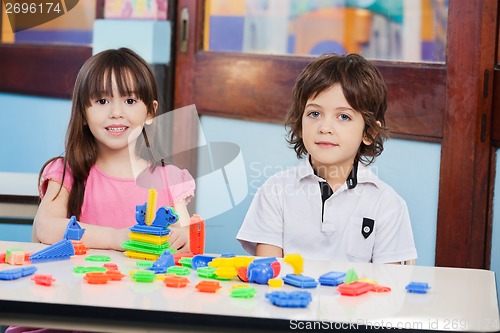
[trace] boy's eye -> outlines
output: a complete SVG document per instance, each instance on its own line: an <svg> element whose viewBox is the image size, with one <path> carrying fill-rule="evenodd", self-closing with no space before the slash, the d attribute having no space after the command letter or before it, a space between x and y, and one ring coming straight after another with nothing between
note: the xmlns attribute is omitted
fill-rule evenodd
<svg viewBox="0 0 500 333"><path fill-rule="evenodd" d="M341 114L337 117L341 120L345 120L343 121L347 120L349 120L352 118L346 114Z"/></svg>
<svg viewBox="0 0 500 333"><path fill-rule="evenodd" d="M316 111L312 111L308 113L308 116L312 118L316 118L320 116L320 113Z"/></svg>

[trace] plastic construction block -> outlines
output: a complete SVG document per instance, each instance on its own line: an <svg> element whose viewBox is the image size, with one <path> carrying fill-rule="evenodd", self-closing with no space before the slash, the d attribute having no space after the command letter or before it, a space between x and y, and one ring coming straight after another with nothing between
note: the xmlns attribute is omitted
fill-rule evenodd
<svg viewBox="0 0 500 333"><path fill-rule="evenodd" d="M173 275L169 275L164 278L164 282L167 287L176 288L181 288L185 287L189 283L189 279L184 276Z"/></svg>
<svg viewBox="0 0 500 333"><path fill-rule="evenodd" d="M334 271L323 274L318 279L318 280L321 285L328 286L338 286L338 285L343 283L345 278L346 274L345 272L339 272Z"/></svg>
<svg viewBox="0 0 500 333"><path fill-rule="evenodd" d="M130 232L132 233L129 233L129 239L141 242L152 244L161 245L167 243L169 239L169 235L162 236L146 234L134 232Z"/></svg>
<svg viewBox="0 0 500 333"><path fill-rule="evenodd" d="M284 292L286 291L274 291L265 295L270 301L273 305L281 307L296 308L303 308L307 307L312 300L312 296L311 296L310 292L304 291Z"/></svg>
<svg viewBox="0 0 500 333"><path fill-rule="evenodd" d="M345 285L346 284L349 284L357 281L359 278L357 274L354 269L349 269L346 273L344 280Z"/></svg>
<svg viewBox="0 0 500 333"><path fill-rule="evenodd" d="M68 259L75 254L74 248L71 240L64 239L46 248L34 253L29 256L29 260L33 263L38 262L45 262L50 261L63 260Z"/></svg>
<svg viewBox="0 0 500 333"><path fill-rule="evenodd" d="M283 278L284 283L300 288L316 288L318 284L318 283L314 278L302 275L288 274Z"/></svg>
<svg viewBox="0 0 500 333"><path fill-rule="evenodd" d="M157 195L158 193L156 189L152 188L148 190L148 199L146 205L145 225L151 225L154 219L155 215L156 206L157 200Z"/></svg>
<svg viewBox="0 0 500 333"><path fill-rule="evenodd" d="M269 279L273 279L274 272L270 265L271 264L252 264L254 263L250 264L248 268L247 273L248 282L253 283L263 284L267 284Z"/></svg>
<svg viewBox="0 0 500 333"><path fill-rule="evenodd" d="M137 270L132 276L132 278L137 282L144 282L149 283L153 282L156 278L155 274L153 271L143 270Z"/></svg>
<svg viewBox="0 0 500 333"><path fill-rule="evenodd" d="M220 267L215 270L215 272L216 278L220 280L229 280L237 276L237 271L235 267Z"/></svg>
<svg viewBox="0 0 500 333"><path fill-rule="evenodd" d="M104 274L107 274L110 280L115 281L119 281L123 279L126 276L119 271L120 270L111 269L107 269L106 273Z"/></svg>
<svg viewBox="0 0 500 333"><path fill-rule="evenodd" d="M165 273L169 267L175 266L175 263L174 258L172 254L170 254L170 251L166 250L160 256L151 266L146 269L154 271L157 274Z"/></svg>
<svg viewBox="0 0 500 333"><path fill-rule="evenodd" d="M46 286L51 286L53 282L55 282L56 281L51 274L36 274L30 279L33 280L36 284Z"/></svg>
<svg viewBox="0 0 500 333"><path fill-rule="evenodd" d="M37 269L35 266L26 266L28 267L23 267L12 269L0 271L0 280L12 280L19 279L19 278L31 275L35 273Z"/></svg>
<svg viewBox="0 0 500 333"><path fill-rule="evenodd" d="M197 289L201 292L214 293L219 289L221 288L220 283L216 281L207 281L205 280L200 282L196 285L196 289Z"/></svg>
<svg viewBox="0 0 500 333"><path fill-rule="evenodd" d="M172 253L177 252L169 247L170 245L168 242L164 244L159 245L143 242L131 240L128 240L122 243L122 247L126 250L130 250L134 251L139 252L154 254L160 257L164 251L168 250Z"/></svg>
<svg viewBox="0 0 500 333"><path fill-rule="evenodd" d="M248 281L252 283L267 284L269 279L276 277L275 274L275 269L271 266L277 261L275 257L271 257L269 258L255 259L248 265L247 274Z"/></svg>
<svg viewBox="0 0 500 333"><path fill-rule="evenodd" d="M355 282L348 284L344 283L338 286L337 288L338 292L342 295L349 296L358 296L368 292L374 290L374 285L364 282Z"/></svg>
<svg viewBox="0 0 500 333"><path fill-rule="evenodd" d="M237 287L232 289L231 292L230 296L234 298L253 298L257 292L255 288L254 287L246 286L244 287Z"/></svg>
<svg viewBox="0 0 500 333"><path fill-rule="evenodd" d="M214 256L200 255L196 255L192 257L191 263L192 269L196 270L200 267L204 267L208 266L208 263L212 261L215 257Z"/></svg>
<svg viewBox="0 0 500 333"><path fill-rule="evenodd" d="M156 261L159 257L159 255L152 254L141 252L134 251L130 250L128 250L123 253L128 257L134 259L147 260L152 261Z"/></svg>
<svg viewBox="0 0 500 333"><path fill-rule="evenodd" d="M184 267L192 268L191 261L192 263L192 258L188 257L183 257L179 259L176 264L178 264Z"/></svg>
<svg viewBox="0 0 500 333"><path fill-rule="evenodd" d="M103 263L103 267L109 270L117 270L119 269L117 264L109 262L108 262L104 264Z"/></svg>
<svg viewBox="0 0 500 333"><path fill-rule="evenodd" d="M145 221L146 209L147 204L145 203L142 205L136 205L136 221L138 224L145 225Z"/></svg>
<svg viewBox="0 0 500 333"><path fill-rule="evenodd" d="M130 231L138 233L148 234L151 235L164 236L169 234L170 230L163 227L157 227L153 225L149 226L145 225L141 225L137 224L130 228Z"/></svg>
<svg viewBox="0 0 500 333"><path fill-rule="evenodd" d="M279 279L269 279L268 284L270 287L277 288L281 288L283 286L284 282L283 280Z"/></svg>
<svg viewBox="0 0 500 333"><path fill-rule="evenodd" d="M174 260L176 265L179 266L188 266L180 262L181 259L189 259L189 267L191 268L191 261L195 254L191 253L175 253L174 256Z"/></svg>
<svg viewBox="0 0 500 333"><path fill-rule="evenodd" d="M10 264L11 265L23 265L25 261L25 255L24 251L12 251L9 256L6 257L6 263Z"/></svg>
<svg viewBox="0 0 500 333"><path fill-rule="evenodd" d="M85 274L84 279L85 280L90 284L105 284L110 280L111 280L110 276L105 272L89 272Z"/></svg>
<svg viewBox="0 0 500 333"><path fill-rule="evenodd" d="M107 270L107 268L103 267L90 266L88 267L82 266L78 266L73 268L73 272L77 274L85 274L89 272L106 272Z"/></svg>
<svg viewBox="0 0 500 333"><path fill-rule="evenodd" d="M78 223L75 216L72 216L66 228L63 238L67 240L75 240L79 241L82 237L85 231Z"/></svg>
<svg viewBox="0 0 500 333"><path fill-rule="evenodd" d="M179 217L177 213L174 209L174 208L169 206L165 206L159 208L156 213L156 216L151 226L161 228L166 228L177 221L178 221Z"/></svg>
<svg viewBox="0 0 500 333"><path fill-rule="evenodd" d="M86 254L89 249L89 248L85 246L83 242L79 241L72 240L73 248L74 246L75 255L82 255Z"/></svg>
<svg viewBox="0 0 500 333"><path fill-rule="evenodd" d="M202 278L208 278L215 279L216 277L215 270L218 268L211 267L205 266L207 267L199 267L196 271L198 276Z"/></svg>
<svg viewBox="0 0 500 333"><path fill-rule="evenodd" d="M422 282L411 282L404 288L410 293L425 294L430 288L428 285L428 283Z"/></svg>
<svg viewBox="0 0 500 333"><path fill-rule="evenodd" d="M291 265L293 268L295 276L296 275L300 275L303 271L303 261L304 263L303 257L299 254L286 254L284 258L284 262Z"/></svg>
<svg viewBox="0 0 500 333"><path fill-rule="evenodd" d="M99 262L110 262L111 258L109 256L101 255L93 255L85 258L86 261Z"/></svg>
<svg viewBox="0 0 500 333"><path fill-rule="evenodd" d="M190 275L190 269L186 267L174 266L170 266L167 270L166 272L170 274L174 274L180 276L185 276Z"/></svg>
<svg viewBox="0 0 500 333"><path fill-rule="evenodd" d="M205 249L205 222L198 214L193 214L190 220L190 231L189 235L190 239L190 252L196 254L203 254Z"/></svg>
<svg viewBox="0 0 500 333"><path fill-rule="evenodd" d="M239 279L244 282L249 282L247 274L248 268L249 267L244 266L242 267L238 267L237 270L237 274Z"/></svg>

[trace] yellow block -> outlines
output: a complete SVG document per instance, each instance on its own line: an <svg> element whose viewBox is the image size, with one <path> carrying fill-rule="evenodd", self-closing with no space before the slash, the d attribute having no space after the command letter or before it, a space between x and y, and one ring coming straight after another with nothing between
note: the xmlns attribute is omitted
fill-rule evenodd
<svg viewBox="0 0 500 333"><path fill-rule="evenodd" d="M165 244L169 239L169 235L161 236L131 232L129 235L130 240L145 242L147 243L159 245Z"/></svg>

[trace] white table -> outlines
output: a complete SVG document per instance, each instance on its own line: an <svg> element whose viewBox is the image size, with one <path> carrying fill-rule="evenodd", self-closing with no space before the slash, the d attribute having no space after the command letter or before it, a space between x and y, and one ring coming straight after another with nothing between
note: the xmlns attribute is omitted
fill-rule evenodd
<svg viewBox="0 0 500 333"><path fill-rule="evenodd" d="M122 332L198 331L208 329L220 331L263 330L275 331L313 327L353 329L360 327L376 330L382 327L401 327L413 331L467 331L496 332L500 330L498 305L494 272L483 270L431 267L309 261L304 262L304 275L316 278L330 271L346 271L352 267L359 276L369 278L393 289L388 293L369 293L354 297L340 295L335 287L321 286L311 290L312 301L307 308L282 308L274 306L265 297L266 293L274 290L295 291L299 289L286 285L279 290L265 285L250 284L257 289L256 297L248 299L230 298L231 285L243 283L237 279L220 283L223 287L214 294L200 292L194 287L199 280L194 271L189 275L190 283L186 288L168 288L159 280L149 283L139 283L130 278L129 271L136 269L136 260L128 258L122 252L92 250L82 256L75 256L68 260L34 264L40 274L52 274L56 281L49 287L35 284L29 277L11 281L0 281L0 325L19 325L93 331ZM83 280L83 275L72 272L75 266L98 266L103 264L85 261L87 255L108 255L126 277L121 281L111 281L104 285L92 285ZM21 248L28 252L44 248L43 244L9 242L0 241L0 254L11 248ZM406 292L405 287L410 281L427 282L431 288L427 294L411 294ZM282 275L294 272L289 265L282 263ZM0 270L17 268L6 264L0 264Z"/></svg>

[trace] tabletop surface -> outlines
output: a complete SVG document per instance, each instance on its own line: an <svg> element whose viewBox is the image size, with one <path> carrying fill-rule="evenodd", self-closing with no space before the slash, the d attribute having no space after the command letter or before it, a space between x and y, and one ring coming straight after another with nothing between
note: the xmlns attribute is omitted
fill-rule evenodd
<svg viewBox="0 0 500 333"><path fill-rule="evenodd" d="M361 326L371 329L385 328L402 328L415 331L465 331L496 332L500 330L498 304L494 273L486 270L319 261L304 260L303 275L315 278L332 271L344 272L354 269L359 277L366 277L392 289L388 293L369 292L356 297L340 295L336 287L325 286L309 289L300 289L287 285L277 288L251 283L258 293L252 298L234 298L230 296L232 286L243 284L238 278L228 281L219 281L222 287L216 293L202 293L194 287L201 280L193 270L188 277L191 282L184 288L169 288L160 279L149 283L136 282L130 276L129 271L137 270L136 259L131 259L116 251L90 250L87 254L74 256L67 260L36 263L37 274L51 274L55 280L51 287L36 284L28 277L8 281L0 280L0 324L47 325L56 328L78 328L97 331L125 331L129 329L136 332L153 328L159 331L170 324L178 328L201 325L228 327L241 325L249 329L285 329L316 328L354 328ZM102 285L89 284L83 278L83 274L74 273L73 268L80 266L102 266L103 263L89 262L85 258L91 255L107 255L125 276L121 281L112 281ZM283 308L272 305L265 295L276 290L285 291L305 290L311 292L312 300L306 308ZM0 255L8 249L19 248L29 253L46 247L41 244L0 241ZM427 282L431 289L425 294L408 293L405 288L410 282ZM293 272L293 268L280 259L281 267L280 277ZM22 267L0 263L0 271Z"/></svg>

